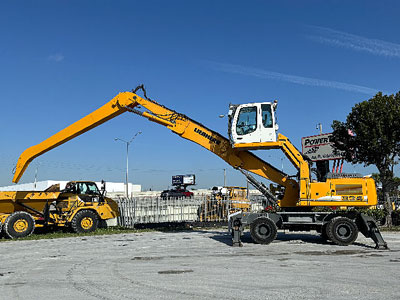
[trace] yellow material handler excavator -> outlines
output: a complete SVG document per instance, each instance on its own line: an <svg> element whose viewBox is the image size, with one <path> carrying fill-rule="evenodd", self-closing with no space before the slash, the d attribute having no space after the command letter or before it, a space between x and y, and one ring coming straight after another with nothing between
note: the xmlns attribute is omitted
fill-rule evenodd
<svg viewBox="0 0 400 300"><path fill-rule="evenodd" d="M274 205L279 208L276 212L264 211L259 213L239 212L231 215L229 220L233 238L233 245L241 245L240 237L246 225L250 225L250 234L256 243L268 244L276 238L277 229L300 230L317 230L324 237L339 245L349 245L355 241L359 231L374 240L377 247L387 247L374 220L356 211L314 212L312 208L323 207L369 207L377 204L377 195L374 179L361 177L351 178L344 176L328 175L325 181L317 182L311 179L310 164L285 136L276 133L278 128L275 117L277 102L250 103L230 106L229 111L228 139L184 115L176 112L148 98L142 84L131 92L122 92L100 108L40 143L25 150L21 155L18 161L13 181L18 182L30 162L36 157L125 112L131 112L164 126L181 137L189 140L216 154L234 168L242 172L247 178L266 198L266 205ZM297 176L289 176L263 160L249 150L281 149L298 171ZM279 195L271 193L264 184L256 180L250 173L258 175L279 185L282 191ZM143 98L136 94L139 89L143 90Z"/></svg>

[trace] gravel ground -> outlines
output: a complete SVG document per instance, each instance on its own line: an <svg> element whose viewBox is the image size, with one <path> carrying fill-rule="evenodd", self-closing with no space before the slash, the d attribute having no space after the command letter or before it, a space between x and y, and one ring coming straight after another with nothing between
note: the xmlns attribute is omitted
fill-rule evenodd
<svg viewBox="0 0 400 300"><path fill-rule="evenodd" d="M184 232L155 232L31 241L12 241L0 243L0 299L174 299L375 299L400 299L400 233L382 233L391 250L375 250L373 241L360 236L354 245L343 247L324 242L319 236L307 233L286 234L279 233L277 240L269 245L261 245L252 243L248 234L243 237L244 247L236 248L230 246L231 240L224 230L201 230Z"/></svg>

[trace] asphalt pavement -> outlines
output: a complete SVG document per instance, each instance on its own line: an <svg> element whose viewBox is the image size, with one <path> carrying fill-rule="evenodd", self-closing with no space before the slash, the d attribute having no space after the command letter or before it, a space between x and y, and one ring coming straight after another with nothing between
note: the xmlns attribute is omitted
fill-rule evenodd
<svg viewBox="0 0 400 300"><path fill-rule="evenodd" d="M243 237L244 246L239 248L230 247L231 239L224 229L177 232L154 232L30 241L9 241L0 243L0 299L184 299L383 299L400 299L400 233L382 233L391 250L375 250L373 241L360 236L354 245L342 247L325 242L315 233L279 233L278 238L270 245L253 244L248 234Z"/></svg>

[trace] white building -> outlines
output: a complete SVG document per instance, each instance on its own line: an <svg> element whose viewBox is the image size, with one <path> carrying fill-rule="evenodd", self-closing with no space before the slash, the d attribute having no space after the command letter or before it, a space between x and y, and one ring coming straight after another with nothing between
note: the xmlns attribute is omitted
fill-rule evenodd
<svg viewBox="0 0 400 300"><path fill-rule="evenodd" d="M0 191L43 191L55 184L60 184L60 189L64 189L68 181L50 180L44 181L39 181L35 183L31 183L17 184L9 186L0 187ZM125 196L125 183L121 182L106 182L106 190L107 194L111 197L118 196ZM141 193L141 185L136 184L128 183L128 192L130 196L132 196L137 193ZM99 189L101 189L101 182L95 182Z"/></svg>

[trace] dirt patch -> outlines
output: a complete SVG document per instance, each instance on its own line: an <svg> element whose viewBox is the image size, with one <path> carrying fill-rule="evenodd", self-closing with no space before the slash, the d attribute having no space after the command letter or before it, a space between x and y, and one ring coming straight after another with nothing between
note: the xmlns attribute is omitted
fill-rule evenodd
<svg viewBox="0 0 400 300"><path fill-rule="evenodd" d="M175 274L190 273L194 271L190 269L189 269L187 270L172 270L158 271L158 274Z"/></svg>
<svg viewBox="0 0 400 300"><path fill-rule="evenodd" d="M355 250L337 250L335 251L315 251L299 252L295 252L295 254L304 255L316 256L331 255L350 255L361 254L365 253L365 251Z"/></svg>
<svg viewBox="0 0 400 300"><path fill-rule="evenodd" d="M160 260L164 258L162 257L135 257L130 260L136 260L145 261Z"/></svg>
<svg viewBox="0 0 400 300"><path fill-rule="evenodd" d="M49 256L49 258L55 258L64 257L67 255L53 255Z"/></svg>
<svg viewBox="0 0 400 300"><path fill-rule="evenodd" d="M368 257L381 257L386 255L371 253L373 254L369 254Z"/></svg>
<svg viewBox="0 0 400 300"><path fill-rule="evenodd" d="M132 242L136 240L133 239L118 239L114 241L118 242Z"/></svg>
<svg viewBox="0 0 400 300"><path fill-rule="evenodd" d="M4 283L4 286L21 286L26 284L26 282L17 282L13 283Z"/></svg>

